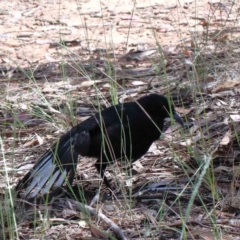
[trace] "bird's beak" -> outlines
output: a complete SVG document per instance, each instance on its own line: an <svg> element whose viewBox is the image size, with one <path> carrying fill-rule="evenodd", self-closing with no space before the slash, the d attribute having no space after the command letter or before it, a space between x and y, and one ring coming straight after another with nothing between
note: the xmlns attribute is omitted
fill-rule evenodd
<svg viewBox="0 0 240 240"><path fill-rule="evenodd" d="M178 121L179 125L180 123L183 128L184 124L184 123L180 116L175 112L173 115L173 117L177 123Z"/></svg>

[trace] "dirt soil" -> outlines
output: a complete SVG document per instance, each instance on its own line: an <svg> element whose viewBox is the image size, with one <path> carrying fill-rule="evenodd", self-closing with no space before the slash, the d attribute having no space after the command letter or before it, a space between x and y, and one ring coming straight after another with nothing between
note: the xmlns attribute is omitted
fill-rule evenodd
<svg viewBox="0 0 240 240"><path fill-rule="evenodd" d="M60 62L65 60L67 56L72 55L81 59L88 58L90 53L102 49L109 51L114 49L114 54L123 54L136 47L143 49L156 48L158 42L162 47L175 48L181 46L187 46L192 42L194 37L201 33L207 24L211 25L211 31L215 30L220 32L214 37L219 38L223 35L232 27L237 26L238 13L236 4L233 9L231 3L227 1L208 3L208 1L196 1L191 0L183 1L178 1L178 5L175 0L167 1L161 1L157 0L149 1L140 0L135 4L130 1L83 1L79 2L75 1L16 1L6 4L3 0L0 4L1 16L0 34L1 50L1 69L19 67L23 69L32 66L43 64ZM223 26L227 28L219 30ZM237 33L231 28L233 32Z"/></svg>
<svg viewBox="0 0 240 240"><path fill-rule="evenodd" d="M114 102L131 100L147 93L153 92L170 95L179 112L186 122L190 122L189 129L181 130L167 122L162 139L153 145L145 157L135 163L131 177L115 165L108 170L109 177L117 185L116 179L121 180L128 191L132 187L133 200L129 201L119 198L112 200L105 200L104 195L98 206L94 206L120 227L128 239L179 239L179 232L182 228L181 214L185 213L193 187L190 183L200 178L201 161L211 159L210 169L216 174L215 181L210 184L207 180L211 174L207 172L200 188L198 197L194 201L191 213L187 222L187 238L192 239L213 239L214 234L221 234L222 239L235 239L240 233L238 226L239 203L238 189L239 183L239 144L238 137L240 133L239 96L240 91L239 42L240 24L239 11L240 7L239 2L225 1L211 1L175 0L101 1L56 1L52 0L30 1L0 1L0 130L2 138L2 154L0 163L1 169L8 167L12 185L15 186L18 181L50 145L56 139L73 125L82 121L96 111L99 97L102 108L108 106ZM113 232L105 221L92 217L92 223L86 221L76 208L59 210L50 215L47 223L39 217L34 231L32 211L17 213L19 235L21 239L40 239L44 234L44 239L95 239L106 238L106 232L115 236ZM78 167L78 175L75 185L80 184L86 193L87 205L99 186L99 177L94 168L94 160L82 159ZM0 173L0 191L4 206L8 201L5 192L7 188L6 175ZM140 197L139 190L147 181L149 187L143 191L145 197ZM217 219L216 228L217 233L213 233L212 219ZM9 228L0 228L4 235L9 237ZM166 196L159 186L169 186ZM118 99L112 99L113 89L117 90ZM179 189L185 189L181 195ZM102 192L108 194L105 188Z"/></svg>

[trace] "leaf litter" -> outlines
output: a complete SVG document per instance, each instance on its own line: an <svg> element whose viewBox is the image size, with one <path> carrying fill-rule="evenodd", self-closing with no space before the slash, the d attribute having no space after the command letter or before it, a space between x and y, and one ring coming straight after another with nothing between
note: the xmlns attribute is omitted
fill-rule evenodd
<svg viewBox="0 0 240 240"><path fill-rule="evenodd" d="M2 94L0 100L0 128L4 152L0 158L1 170L0 186L2 199L5 195L6 184L4 165L5 158L13 187L25 173L24 169L29 168L54 141L68 129L98 111L99 98L101 109L112 104L111 90L114 83L120 101L128 101L150 92L158 92L162 94L170 94L186 125L184 130L170 126L170 121L167 122L162 137L132 169L132 175L128 175L130 166L116 164L108 168L107 174L117 186L126 186L127 192L125 196L129 197L128 190L132 191L131 208L126 208L126 203L119 195L115 200L104 199L105 188L98 208L114 223L118 225L128 239L151 238L178 239L179 235L171 227L181 230L182 222L179 218L185 211L202 167L201 159L206 155L211 155L212 164L201 185L198 196L194 200L190 216L187 223L189 239L213 239L211 217L216 218L217 229L224 229L223 239L234 239L240 234L238 226L239 202L239 137L240 133L239 94L240 90L239 77L239 30L234 27L238 21L237 6L226 1L222 3L208 3L204 1L197 3L197 15L194 1L180 1L184 10L178 5L152 1L151 6L143 0L137 2L135 15L131 14L133 7L129 2L119 3L113 1L108 5L102 3L104 7L99 8L91 1L84 1L79 7L72 1L58 3L43 1L39 3L14 1L10 7L1 2L0 51L0 90ZM75 202L67 205L67 198L51 207L56 209L46 225L39 214L38 226L33 230L33 211L29 210L23 218L20 209L17 215L20 236L28 239L37 238L43 235L47 238L76 239L93 236L104 239L108 233L113 234L110 229L111 223L94 221L90 223L81 215ZM80 185L84 190L88 204L99 186L99 177L94 168L94 159L81 159L77 167L78 173L74 186ZM154 28L161 46L160 52L152 33ZM208 181L212 169L214 173L214 182ZM129 39L126 46L126 39L130 29ZM114 47L111 43L110 38L114 39ZM196 56L196 48L201 49ZM80 220L89 224L80 224ZM148 228L143 224L148 222ZM45 232L41 233L44 225ZM193 29L197 25L199 30ZM179 21L177 14L181 16ZM204 41L208 38L208 44Z"/></svg>

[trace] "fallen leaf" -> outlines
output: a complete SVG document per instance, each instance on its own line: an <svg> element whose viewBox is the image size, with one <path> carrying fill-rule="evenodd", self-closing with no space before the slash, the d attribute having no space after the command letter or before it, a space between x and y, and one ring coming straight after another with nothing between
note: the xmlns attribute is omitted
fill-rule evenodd
<svg viewBox="0 0 240 240"><path fill-rule="evenodd" d="M240 80L227 80L222 82L221 81L220 85L219 85L211 91L213 92L211 93L216 93L229 90L233 89L234 87L240 84Z"/></svg>
<svg viewBox="0 0 240 240"><path fill-rule="evenodd" d="M136 86L143 85L147 84L146 83L141 81L133 81L132 84Z"/></svg>
<svg viewBox="0 0 240 240"><path fill-rule="evenodd" d="M230 115L230 119L231 118L233 122L240 122L240 115L236 114L237 115Z"/></svg>
<svg viewBox="0 0 240 240"><path fill-rule="evenodd" d="M104 231L99 230L95 225L89 223L89 225L88 223L91 232L93 236L98 237L96 238L101 239L108 240L108 234L103 232Z"/></svg>
<svg viewBox="0 0 240 240"><path fill-rule="evenodd" d="M220 145L225 146L229 144L231 135L231 130L228 130L222 139L220 143Z"/></svg>
<svg viewBox="0 0 240 240"><path fill-rule="evenodd" d="M35 134L39 143L39 145L42 145L44 141L42 137L40 137L36 132Z"/></svg>

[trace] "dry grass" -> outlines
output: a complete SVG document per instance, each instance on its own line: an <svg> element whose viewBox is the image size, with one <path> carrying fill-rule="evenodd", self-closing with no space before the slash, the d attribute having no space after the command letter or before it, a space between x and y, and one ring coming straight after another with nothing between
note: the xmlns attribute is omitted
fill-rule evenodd
<svg viewBox="0 0 240 240"><path fill-rule="evenodd" d="M238 29L239 21L237 3L233 4L222 3L208 4L204 1L197 7L194 2L176 7L155 5L142 8L134 5L114 7L115 14L102 7L100 17L96 17L96 12L89 10L83 15L84 10L93 2L84 3L79 14L73 6L77 3L46 4L24 3L20 10L17 1L11 6L1 5L4 34L0 36L2 43L0 86L0 139L1 146L0 163L2 171L0 175L1 197L0 215L2 239L55 239L85 239L94 235L99 239L106 233L115 236L106 222L79 212L76 206L56 204L48 208L40 205L24 211L10 190L49 146L54 141L72 126L79 123L99 109L120 101L132 100L150 92L160 93L171 97L178 111L189 126L183 130L172 126L167 122L161 140L156 142L145 156L134 164L131 172L126 166L112 165L107 173L122 194L109 199L94 167L94 159L80 159L77 176L73 189L77 197L81 202L89 204L93 195L100 187L101 191L100 200L94 207L104 214L121 228L128 239L222 239L236 239L239 234L239 142L240 128L239 99L240 85ZM113 31L104 24L111 20ZM64 21L64 13L68 16ZM142 1L137 4L146 4Z"/></svg>

